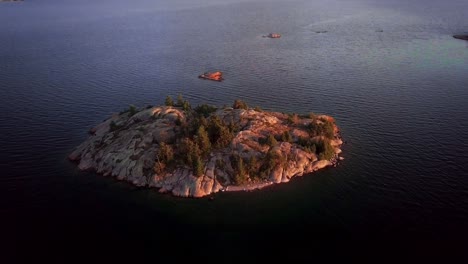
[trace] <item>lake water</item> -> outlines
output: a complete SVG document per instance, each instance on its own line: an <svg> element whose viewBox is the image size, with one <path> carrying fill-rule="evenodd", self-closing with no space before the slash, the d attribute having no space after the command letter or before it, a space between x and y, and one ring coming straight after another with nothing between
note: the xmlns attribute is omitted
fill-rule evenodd
<svg viewBox="0 0 468 264"><path fill-rule="evenodd" d="M24 248L44 256L90 252L122 252L163 256L168 249L179 248L182 255L208 255L214 259L253 254L257 257L272 253L309 258L313 248L344 248L357 255L369 246L377 252L385 252L380 246L392 243L402 252L437 254L442 249L452 253L462 253L468 242L468 42L451 38L453 34L468 33L468 1L340 0L295 1L241 0L80 1L30 0L16 3L0 2L0 144L1 148L0 215L5 222L3 235L9 252L24 257ZM239 97L250 105L281 112L326 113L335 117L346 142L343 148L345 160L338 166L257 192L216 194L214 199L183 199L161 194L152 189L142 189L98 175L79 171L65 157L86 138L89 128L131 104L139 106L163 104L166 95L182 94L194 105L201 103L229 105ZM220 83L201 80L196 77L207 70L222 70L226 80ZM262 38L270 32L282 33L281 39Z"/></svg>

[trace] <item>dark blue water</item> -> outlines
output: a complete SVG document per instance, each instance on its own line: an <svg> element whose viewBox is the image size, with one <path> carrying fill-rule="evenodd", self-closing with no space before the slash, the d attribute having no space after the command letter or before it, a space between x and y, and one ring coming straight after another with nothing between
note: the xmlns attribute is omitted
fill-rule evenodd
<svg viewBox="0 0 468 264"><path fill-rule="evenodd" d="M463 254L468 242L468 42L454 39L452 34L468 33L468 2L464 0L443 1L361 0L275 1L261 0L197 1L78 1L30 0L18 3L0 3L0 144L1 148L0 207L6 251L17 257L27 257L23 250L34 252L34 256L55 256L103 252L110 255L135 252L162 257L177 245L181 256L194 255L228 258L250 254L257 256L277 254L309 259L314 249L331 249L357 256L373 252L391 254L402 252L419 255ZM345 160L340 166L257 192L216 194L214 200L176 198L93 174L81 172L65 158L84 139L89 128L131 104L139 106L162 104L166 96L181 93L193 103L230 104L239 97L251 105L282 112L325 113L335 116L347 142L343 148ZM224 71L226 80L222 83L199 80L196 75L208 70ZM282 33L282 39L261 38L269 32Z"/></svg>

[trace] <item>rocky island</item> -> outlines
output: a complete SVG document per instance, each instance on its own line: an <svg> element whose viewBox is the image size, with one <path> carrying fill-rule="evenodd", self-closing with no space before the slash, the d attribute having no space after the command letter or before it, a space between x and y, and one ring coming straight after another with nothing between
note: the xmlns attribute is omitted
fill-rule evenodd
<svg viewBox="0 0 468 264"><path fill-rule="evenodd" d="M206 72L198 76L199 78L204 79L216 81L220 81L224 80L223 75L223 73L219 71L215 71L217 72Z"/></svg>
<svg viewBox="0 0 468 264"><path fill-rule="evenodd" d="M454 35L453 37L457 39L466 40L468 40L468 35Z"/></svg>
<svg viewBox="0 0 468 264"><path fill-rule="evenodd" d="M270 33L267 35L262 37L273 38L281 38L281 35L277 33Z"/></svg>
<svg viewBox="0 0 468 264"><path fill-rule="evenodd" d="M151 106L141 109L133 107L114 115L90 130L90 137L80 145L69 155L69 159L78 163L79 169L96 171L97 173L128 181L138 186L156 187L161 192L169 192L176 196L189 197L201 197L221 191L235 191L259 189L274 183L288 182L291 178L304 175L334 164L338 161L342 143L339 130L331 116L310 114L302 115L263 111L259 108L251 109L244 102L236 100L232 107L217 108L206 104L193 108L180 95L175 102L168 96L164 106Z"/></svg>

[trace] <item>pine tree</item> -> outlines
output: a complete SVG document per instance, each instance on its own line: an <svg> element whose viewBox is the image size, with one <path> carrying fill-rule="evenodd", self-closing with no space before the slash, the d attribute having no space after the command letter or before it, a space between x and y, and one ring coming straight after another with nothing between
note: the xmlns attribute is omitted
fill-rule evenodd
<svg viewBox="0 0 468 264"><path fill-rule="evenodd" d="M158 154L159 159L164 162L167 163L171 162L174 158L174 152L172 146L162 142L159 149Z"/></svg>
<svg viewBox="0 0 468 264"><path fill-rule="evenodd" d="M203 171L204 167L203 163L200 157L198 157L193 160L193 174L198 177L202 176L203 175Z"/></svg>
<svg viewBox="0 0 468 264"><path fill-rule="evenodd" d="M255 155L252 155L249 160L248 166L249 174L251 177L257 173L258 167L258 163L257 159Z"/></svg>
<svg viewBox="0 0 468 264"><path fill-rule="evenodd" d="M319 152L318 158L321 160L330 160L334 155L335 154L334 149L331 145L331 144L330 140L326 139L320 142L319 143L318 153Z"/></svg>
<svg viewBox="0 0 468 264"><path fill-rule="evenodd" d="M165 105L168 106L172 106L174 105L173 98L172 100L171 96L167 96L165 101Z"/></svg>
<svg viewBox="0 0 468 264"><path fill-rule="evenodd" d="M274 146L279 143L277 141L275 138L272 134L270 134L267 139L267 144L270 146Z"/></svg>
<svg viewBox="0 0 468 264"><path fill-rule="evenodd" d="M191 107L188 101L184 101L182 107L184 111L188 111Z"/></svg>
<svg viewBox="0 0 468 264"><path fill-rule="evenodd" d="M236 109L243 109L247 110L248 108L248 106L244 101L237 99L234 101L233 108Z"/></svg>
<svg viewBox="0 0 468 264"><path fill-rule="evenodd" d="M129 108L129 116L132 116L138 112L135 106L134 105L130 105Z"/></svg>
<svg viewBox="0 0 468 264"><path fill-rule="evenodd" d="M245 183L247 179L247 175L246 171L242 157L237 154L236 154L232 156L231 157L231 164L232 164L235 171L234 174L234 180L237 185Z"/></svg>
<svg viewBox="0 0 468 264"><path fill-rule="evenodd" d="M292 142L292 138L289 132L290 131L284 131L282 135L282 141L285 142Z"/></svg>
<svg viewBox="0 0 468 264"><path fill-rule="evenodd" d="M176 106L181 107L184 105L184 100L181 94L179 93L177 97Z"/></svg>
<svg viewBox="0 0 468 264"><path fill-rule="evenodd" d="M204 126L202 125L198 128L197 135L197 141L202 153L205 154L209 153L211 146L210 140L207 132Z"/></svg>

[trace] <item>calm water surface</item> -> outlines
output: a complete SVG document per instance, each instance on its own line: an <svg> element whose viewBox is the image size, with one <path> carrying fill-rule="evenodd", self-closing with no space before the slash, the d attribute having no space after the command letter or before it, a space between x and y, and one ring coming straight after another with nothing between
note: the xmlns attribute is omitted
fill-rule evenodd
<svg viewBox="0 0 468 264"><path fill-rule="evenodd" d="M426 253L428 245L457 252L468 246L468 76L468 42L451 38L453 34L468 32L468 2L463 0L443 1L364 0L272 1L265 0L193 1L78 1L31 0L19 3L0 3L0 176L0 214L6 222L4 237L13 253L21 254L18 249L33 248L47 256L52 248L62 252L111 250L157 254L173 244L179 244L185 254L205 254L220 257L272 251L306 257L311 252L295 250L307 246L298 242L302 237L312 245L346 245L355 250L362 241L380 250L379 244L392 241L403 250ZM343 147L345 160L339 167L326 170L257 192L216 194L214 200L176 198L93 174L80 172L65 157L87 137L86 131L100 121L132 104L139 106L162 104L166 95L182 94L194 104L203 103L227 105L239 97L251 105L282 112L325 113L335 116L347 143ZM222 83L199 80L196 75L208 70L223 70L226 80ZM282 39L261 38L270 31L282 33Z"/></svg>

